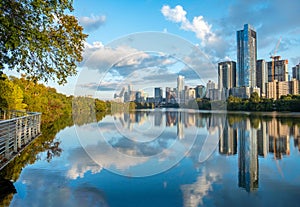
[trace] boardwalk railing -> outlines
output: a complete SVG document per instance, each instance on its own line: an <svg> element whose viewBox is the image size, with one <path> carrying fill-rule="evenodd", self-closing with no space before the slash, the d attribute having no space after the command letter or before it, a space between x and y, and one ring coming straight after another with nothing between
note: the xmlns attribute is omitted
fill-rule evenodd
<svg viewBox="0 0 300 207"><path fill-rule="evenodd" d="M30 113L20 112L14 111L16 112L10 112L5 114L5 116L11 118L6 120L0 120L0 170L11 160L25 147L35 138L40 135L41 131L40 129L41 121L41 113ZM2 119L5 117L1 117Z"/></svg>

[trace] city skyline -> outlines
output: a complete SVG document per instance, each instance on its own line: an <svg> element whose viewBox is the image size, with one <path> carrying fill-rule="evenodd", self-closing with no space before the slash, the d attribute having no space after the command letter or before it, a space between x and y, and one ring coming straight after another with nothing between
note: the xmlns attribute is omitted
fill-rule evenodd
<svg viewBox="0 0 300 207"><path fill-rule="evenodd" d="M271 61L266 61L257 57L257 34L254 27L246 23L244 29L236 31L237 51L236 49L237 58L237 62L233 61L227 61L219 62L217 67L218 79L217 86L212 80L208 80L206 87L206 97L207 97L213 100L222 100L227 99L229 95L231 95L243 98L250 98L250 93L257 92L262 98L270 98L277 99L281 97L281 95L294 94L299 94L300 83L298 82L300 79L294 81L293 78L298 77L299 64L292 68L292 77L288 72L288 60L285 59L281 60L281 56L277 55L276 56L270 55ZM183 75L177 74L177 81L176 100L179 104L184 103L189 99L196 99L196 87L193 88L195 91L192 91L190 96L189 86L184 84L185 78ZM171 89L169 85L165 87L166 99L168 96L167 91ZM158 103L157 98L155 98L156 105ZM195 84L199 86L204 84Z"/></svg>
<svg viewBox="0 0 300 207"><path fill-rule="evenodd" d="M150 31L155 31L179 36L189 41L203 52L209 58L217 70L217 62L219 62L236 59L236 31L240 29L246 22L254 26L258 35L257 48L258 46L257 56L261 59L269 60L269 53L273 50L281 36L281 42L277 53L289 60L289 72L291 73L292 67L299 63L300 59L300 53L299 48L300 43L299 32L300 26L297 18L300 5L299 1L293 0L284 5L275 1L267 2L227 1L221 3L217 1L198 1L194 0L186 2L162 1L148 1L134 2L123 1L118 3L105 0L101 1L90 0L83 2L76 0L74 3L74 15L80 22L89 36L87 40L84 55L84 62L78 65L78 76L72 78L68 78L69 83L63 86L59 86L51 81L47 85L54 87L60 92L70 95L74 93L76 82L83 69L84 63L93 58L101 62L109 63L114 53L110 48L109 43L123 36L139 32ZM81 95L95 95L95 85L99 85L99 80L93 81L94 74L88 74L84 89ZM107 99L105 94L111 89L111 85L105 83L98 88L104 93L103 98ZM106 54L106 56L92 55L95 50ZM120 49L116 51L117 53L126 56L126 51ZM118 76L113 76L110 81L113 83L117 82ZM127 75L129 70L124 70L121 76ZM217 83L217 76L209 78ZM159 80L162 82L164 80L162 76ZM155 62L159 59L152 58ZM92 65L84 65L89 68Z"/></svg>

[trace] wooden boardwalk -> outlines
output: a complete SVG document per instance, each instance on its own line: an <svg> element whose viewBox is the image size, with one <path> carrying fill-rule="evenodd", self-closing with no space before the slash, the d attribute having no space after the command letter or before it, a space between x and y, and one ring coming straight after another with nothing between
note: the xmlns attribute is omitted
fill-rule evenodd
<svg viewBox="0 0 300 207"><path fill-rule="evenodd" d="M16 111L7 113L2 111L1 116L2 120L0 120L0 170L6 166L16 156L33 140L41 134L40 125L41 127L41 113L30 112L28 113ZM4 121L3 118L7 118Z"/></svg>

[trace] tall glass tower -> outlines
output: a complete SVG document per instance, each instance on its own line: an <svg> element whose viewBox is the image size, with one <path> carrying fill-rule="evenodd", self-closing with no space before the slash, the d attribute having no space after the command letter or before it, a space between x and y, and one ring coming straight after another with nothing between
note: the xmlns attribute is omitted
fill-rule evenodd
<svg viewBox="0 0 300 207"><path fill-rule="evenodd" d="M180 103L184 103L184 83L185 85L184 80L184 76L180 75L179 75L177 79L177 93L178 93L177 95L178 101L177 101L180 105Z"/></svg>
<svg viewBox="0 0 300 207"><path fill-rule="evenodd" d="M237 31L237 85L239 86L256 87L256 67L257 53L257 49L256 32L249 24L245 24L243 30Z"/></svg>

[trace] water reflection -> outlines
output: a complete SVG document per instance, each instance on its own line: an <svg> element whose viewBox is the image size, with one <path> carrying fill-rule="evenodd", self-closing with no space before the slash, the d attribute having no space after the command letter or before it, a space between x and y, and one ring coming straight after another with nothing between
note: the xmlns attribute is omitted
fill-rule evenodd
<svg viewBox="0 0 300 207"><path fill-rule="evenodd" d="M294 146L300 150L300 131L299 124L285 122L287 114L278 117L275 114L265 117L258 115L254 117L248 115L213 113L203 113L168 111L141 111L134 113L114 115L119 119L123 126L127 126L130 131L134 131L135 127L149 122L156 126L162 127L163 123L167 127L172 127L176 126L177 134L177 139L185 139L185 133L189 131L189 128L194 127L206 129L209 134L219 134L218 150L220 155L231 156L238 154L238 186L249 192L257 190L259 186L259 163L258 156L267 157L269 153L275 159L282 159L290 154L290 137L294 138ZM198 162L199 152L203 146L203 138L198 137L188 156L193 158L196 167ZM199 178L195 184L201 182L202 178ZM181 189L186 192L186 186ZM200 192L198 188L198 194Z"/></svg>
<svg viewBox="0 0 300 207"><path fill-rule="evenodd" d="M60 156L47 162L47 151L39 157L44 158L24 168L19 180L15 183L18 193L14 196L11 206L25 206L35 203L39 206L45 205L74 206L185 206L279 206L292 203L296 207L300 194L299 166L300 136L300 117L296 114L264 114L242 113L231 114L167 109L169 110L149 110L109 115L99 122L78 126L77 132L82 138L81 143L77 140L74 127L67 128L58 133L61 142L59 145L62 149ZM153 171L161 166L161 173L149 177L133 178L132 172L144 173ZM120 176L105 170L113 167L118 172L125 172L125 176ZM182 157L178 157L178 153L183 153ZM105 138L100 140L99 134Z"/></svg>

